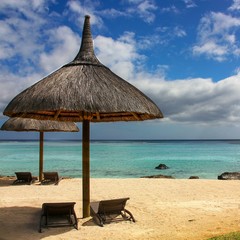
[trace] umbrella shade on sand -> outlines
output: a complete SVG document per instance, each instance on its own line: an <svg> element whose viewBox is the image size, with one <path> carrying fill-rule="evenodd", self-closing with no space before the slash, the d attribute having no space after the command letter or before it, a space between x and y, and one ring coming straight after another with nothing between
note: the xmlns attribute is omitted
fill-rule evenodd
<svg viewBox="0 0 240 240"><path fill-rule="evenodd" d="M2 125L1 130L10 131L35 131L40 133L39 150L39 181L43 180L42 179L43 173L43 148L44 132L77 132L80 130L74 122L63 122L47 120L39 120L27 118L20 118L14 117L16 118L11 118L9 119Z"/></svg>
<svg viewBox="0 0 240 240"><path fill-rule="evenodd" d="M162 118L163 116L160 110L155 103L135 87L114 73L100 62L95 55L93 47L93 42L90 27L90 17L86 15L82 35L82 41L80 49L74 60L49 75L16 96L8 105L4 110L4 114L11 117L21 117L65 121L82 122L82 159L83 201L83 217L88 217L90 214L90 182L89 149L89 140L90 122L140 121L151 119Z"/></svg>

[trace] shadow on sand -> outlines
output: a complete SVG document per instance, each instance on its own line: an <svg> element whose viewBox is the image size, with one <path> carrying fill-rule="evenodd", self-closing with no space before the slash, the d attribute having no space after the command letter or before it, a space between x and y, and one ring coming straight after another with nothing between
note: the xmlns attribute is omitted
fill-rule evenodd
<svg viewBox="0 0 240 240"><path fill-rule="evenodd" d="M15 179L16 181L16 177L11 176L10 178L10 176L6 177L0 176L0 187L2 187L12 185L12 184L14 181Z"/></svg>
<svg viewBox="0 0 240 240"><path fill-rule="evenodd" d="M41 208L36 208L23 206L21 207L8 207L0 208L0 240L8 240L13 239L24 240L22 239L34 240L43 239L49 236L56 236L63 233L70 231L78 231L72 227L50 228L43 228L41 233L38 232L39 228L40 216L41 212Z"/></svg>

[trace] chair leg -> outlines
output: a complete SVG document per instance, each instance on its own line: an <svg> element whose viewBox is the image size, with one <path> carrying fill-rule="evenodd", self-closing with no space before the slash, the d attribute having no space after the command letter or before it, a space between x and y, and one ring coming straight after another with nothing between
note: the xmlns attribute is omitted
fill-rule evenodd
<svg viewBox="0 0 240 240"><path fill-rule="evenodd" d="M39 230L38 229L39 233L42 233L42 220L43 216L41 215L40 219Z"/></svg>
<svg viewBox="0 0 240 240"><path fill-rule="evenodd" d="M128 219L131 221L136 222L136 221L131 212L126 209L124 209L125 214L123 215L125 216L121 215L124 217L124 216ZM127 217L126 214L127 213L130 217Z"/></svg>
<svg viewBox="0 0 240 240"><path fill-rule="evenodd" d="M97 214L96 213L93 217L94 222L98 225L102 227L105 225L103 225L104 223L101 217Z"/></svg>
<svg viewBox="0 0 240 240"><path fill-rule="evenodd" d="M73 212L73 216L75 221L74 227L78 230L78 222L77 217L75 212Z"/></svg>
<svg viewBox="0 0 240 240"><path fill-rule="evenodd" d="M13 185L19 182L17 181L19 180L16 180L11 184Z"/></svg>

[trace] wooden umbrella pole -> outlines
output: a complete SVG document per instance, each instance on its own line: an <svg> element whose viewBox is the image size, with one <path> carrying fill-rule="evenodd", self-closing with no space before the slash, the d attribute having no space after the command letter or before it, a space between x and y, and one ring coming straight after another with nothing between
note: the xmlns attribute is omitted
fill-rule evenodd
<svg viewBox="0 0 240 240"><path fill-rule="evenodd" d="M43 145L44 133L42 132L40 132L40 143L39 148L40 146L39 153L39 181L42 181L43 173Z"/></svg>
<svg viewBox="0 0 240 240"><path fill-rule="evenodd" d="M82 129L82 185L83 205L83 218L89 217L90 215L90 156L90 121L88 120L83 120Z"/></svg>

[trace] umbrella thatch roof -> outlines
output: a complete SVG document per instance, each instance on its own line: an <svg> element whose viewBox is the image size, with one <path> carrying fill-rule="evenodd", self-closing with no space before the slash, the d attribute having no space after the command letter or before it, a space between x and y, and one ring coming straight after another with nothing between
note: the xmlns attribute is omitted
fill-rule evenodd
<svg viewBox="0 0 240 240"><path fill-rule="evenodd" d="M4 114L11 117L19 117L66 121L78 122L86 119L92 122L127 121L135 121L159 118L164 117L156 104L135 87L115 74L108 68L101 63L95 56L93 48L93 42L90 29L90 17L86 16L84 25L81 48L75 59L41 80L16 96L8 105L4 111Z"/></svg>
<svg viewBox="0 0 240 240"><path fill-rule="evenodd" d="M74 122L62 122L46 120L40 120L25 118L20 118L14 117L16 118L11 118L9 119L2 125L1 130L12 131L27 131L48 132L59 132L57 131L66 132L77 132L80 130Z"/></svg>

